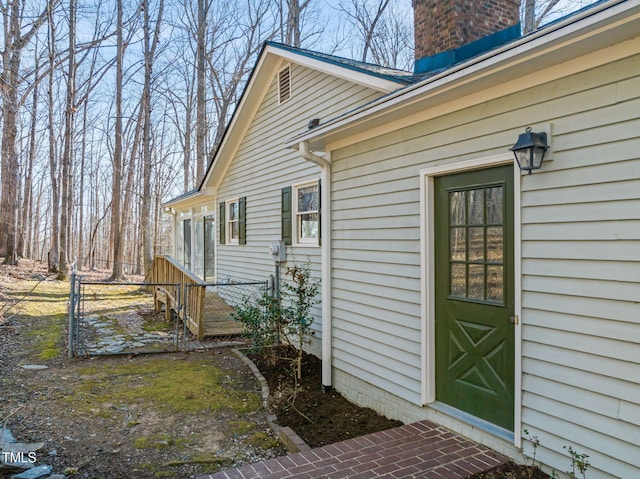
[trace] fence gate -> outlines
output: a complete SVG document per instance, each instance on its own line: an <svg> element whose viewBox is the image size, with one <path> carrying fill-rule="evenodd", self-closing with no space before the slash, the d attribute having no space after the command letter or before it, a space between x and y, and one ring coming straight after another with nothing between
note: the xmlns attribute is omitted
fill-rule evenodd
<svg viewBox="0 0 640 479"><path fill-rule="evenodd" d="M72 274L69 307L69 357L164 352L174 352L179 350L185 335L183 323L175 319L175 315L169 315L154 310L154 302L153 291L158 287L172 291L180 298L180 284L158 283L128 283L124 284L83 281L81 277Z"/></svg>

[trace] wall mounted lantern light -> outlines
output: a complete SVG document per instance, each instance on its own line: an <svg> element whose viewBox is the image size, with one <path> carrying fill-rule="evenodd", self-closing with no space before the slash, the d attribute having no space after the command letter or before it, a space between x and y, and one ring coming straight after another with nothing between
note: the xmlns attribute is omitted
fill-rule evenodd
<svg viewBox="0 0 640 479"><path fill-rule="evenodd" d="M547 144L547 135L545 132L537 133L532 132L531 127L527 127L525 133L520 134L517 142L510 150L514 152L515 157L520 169L531 174L533 170L540 169L547 149L549 148Z"/></svg>

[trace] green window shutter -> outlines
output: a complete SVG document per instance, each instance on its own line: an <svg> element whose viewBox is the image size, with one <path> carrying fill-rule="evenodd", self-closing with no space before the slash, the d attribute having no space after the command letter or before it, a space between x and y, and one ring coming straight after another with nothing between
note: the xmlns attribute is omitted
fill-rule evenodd
<svg viewBox="0 0 640 479"><path fill-rule="evenodd" d="M292 244L292 186L282 188L281 193L281 238L287 246Z"/></svg>
<svg viewBox="0 0 640 479"><path fill-rule="evenodd" d="M239 200L239 244L244 245L246 244L246 197L240 197Z"/></svg>
<svg viewBox="0 0 640 479"><path fill-rule="evenodd" d="M223 203L219 203L219 216L218 220L219 226L219 244L225 244L226 241L225 226L226 223L225 218L226 202L221 202Z"/></svg>
<svg viewBox="0 0 640 479"><path fill-rule="evenodd" d="M318 183L318 245L322 246L322 218L321 214L322 196L321 181L319 178Z"/></svg>

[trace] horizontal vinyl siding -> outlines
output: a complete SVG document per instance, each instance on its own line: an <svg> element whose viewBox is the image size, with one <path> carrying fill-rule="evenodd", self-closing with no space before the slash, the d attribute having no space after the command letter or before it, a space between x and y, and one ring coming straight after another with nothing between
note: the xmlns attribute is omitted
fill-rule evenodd
<svg viewBox="0 0 640 479"><path fill-rule="evenodd" d="M580 76L590 89L569 94L575 110L571 116L553 118L553 161L523 183L522 203L523 275L523 426L540 439L541 460L570 445L576 450L590 455L589 477L639 477L640 437L640 357L640 187L640 97L640 58L636 57ZM565 455L550 464L565 471L570 462ZM559 114L552 104L548 114ZM589 85L594 79L600 79L601 85Z"/></svg>
<svg viewBox="0 0 640 479"><path fill-rule="evenodd" d="M226 173L218 193L218 202L246 196L246 245L217 245L217 274L219 280L232 279L262 280L275 273L275 266L269 254L269 245L281 238L281 188L309 180L317 180L320 176L320 167L302 159L297 151L285 148L284 144L294 135L306 129L308 121L312 118L329 118L379 96L376 92L313 70L292 65L292 98L279 106L276 83L274 78ZM294 264L311 263L313 276L319 280L321 275L321 247L294 246L287 247L288 261L281 269L281 278L288 279L287 268ZM312 328L317 338L321 337L321 304L316 304L312 310L315 320Z"/></svg>
<svg viewBox="0 0 640 479"><path fill-rule="evenodd" d="M424 168L504 153L527 126L552 125L550 157L541 170L521 178L523 427L540 440L537 457L555 470L566 471L571 464L564 445L590 455L589 478L640 477L637 467L640 447L640 222L640 57L636 56L509 96L417 124L333 152L334 267L334 329L344 342L335 344L336 367L359 378L363 367L373 384L408 401L415 401L419 390L420 357L406 354L417 351L421 341L420 316L419 171ZM379 335L387 332L404 339L380 343ZM385 358L405 358L403 369ZM531 445L525 441L525 452L532 453Z"/></svg>

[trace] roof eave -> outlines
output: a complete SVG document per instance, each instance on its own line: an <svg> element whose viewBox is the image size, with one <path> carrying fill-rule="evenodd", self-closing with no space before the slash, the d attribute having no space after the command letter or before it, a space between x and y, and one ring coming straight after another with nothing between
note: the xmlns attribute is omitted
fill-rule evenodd
<svg viewBox="0 0 640 479"><path fill-rule="evenodd" d="M490 74L519 75L576 57L618 42L625 38L633 38L638 35L640 20L640 0L617 0L602 4L591 10L587 10L578 15L556 23L547 28L532 33L497 49L469 60L413 85L392 93L363 107L331 120L289 140L285 146L295 149L300 142L308 142L312 150L321 151L329 144L357 134L367 129L375 119L382 123L381 117L388 118L394 111L406 115L410 104L418 112L425 101L433 102L444 101L449 97L442 92L452 91L457 88L478 89L479 79L487 80ZM586 41L589 35L593 36L592 41ZM611 33L617 29L617 36Z"/></svg>

